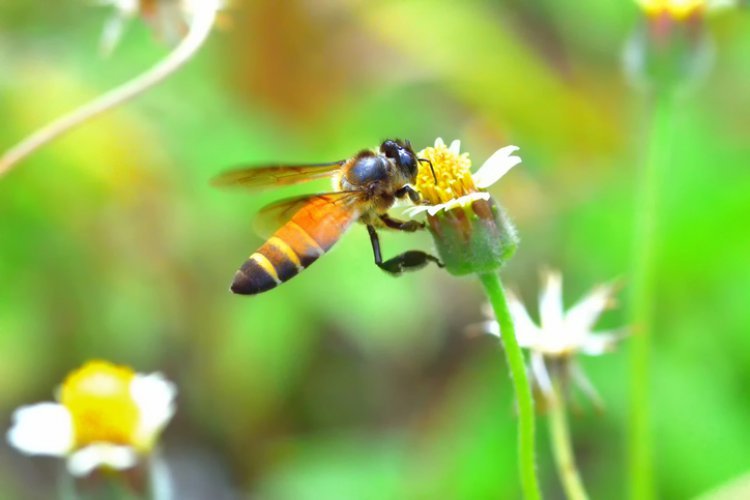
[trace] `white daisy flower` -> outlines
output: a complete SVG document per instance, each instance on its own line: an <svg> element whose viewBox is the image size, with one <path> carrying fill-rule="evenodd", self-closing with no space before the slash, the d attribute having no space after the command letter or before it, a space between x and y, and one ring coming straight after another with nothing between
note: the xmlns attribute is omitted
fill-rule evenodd
<svg viewBox="0 0 750 500"><path fill-rule="evenodd" d="M496 150L473 175L469 171L471 164L467 153L460 153L460 140L455 140L447 147L441 138L436 138L434 148L427 148L419 153L418 157L429 159L432 164L442 166L434 169L437 183L433 177L433 172L428 168L421 168L417 183L420 193L429 204L411 207L405 211L410 217L425 212L433 216L442 211L448 211L453 208L469 206L474 200L489 200L490 194L483 190L488 188L500 179L512 168L521 162L521 158L512 154L520 148L512 145Z"/></svg>
<svg viewBox="0 0 750 500"><path fill-rule="evenodd" d="M433 147L428 147L417 153L420 163L415 185L423 204L406 210L409 217L424 213L427 228L432 235L443 267L451 274L462 275L497 271L514 253L518 244L518 237L514 227L502 208L485 189L496 182L513 167L522 161L512 154L519 149L515 146L508 146L495 152L475 174L470 173L471 162L468 153L461 153L459 140L454 140L448 148L439 137Z"/></svg>
<svg viewBox="0 0 750 500"><path fill-rule="evenodd" d="M623 335L622 330L595 332L593 327L604 310L611 306L614 286L610 284L597 286L568 310L564 311L562 296L562 277L560 273L549 271L544 278L545 283L539 299L539 310L540 322L539 326L533 321L521 301L514 295L509 293L509 307L513 320L519 345L530 351L530 361L532 376L544 395L550 400L553 393L553 387L550 371L561 369L560 375L571 377L574 383L598 406L602 406L600 397L581 369L576 359L576 355L598 356L612 351ZM492 334L501 337L497 321L487 321L484 329Z"/></svg>
<svg viewBox="0 0 750 500"><path fill-rule="evenodd" d="M68 471L75 476L84 476L98 468L126 469L135 466L141 457L151 452L160 433L172 417L175 409L176 386L157 373L147 375L135 373L132 369L102 361L91 361L67 376L58 393L59 403L45 402L19 408L14 413L12 426L7 435L8 443L27 455L47 455L67 458Z"/></svg>

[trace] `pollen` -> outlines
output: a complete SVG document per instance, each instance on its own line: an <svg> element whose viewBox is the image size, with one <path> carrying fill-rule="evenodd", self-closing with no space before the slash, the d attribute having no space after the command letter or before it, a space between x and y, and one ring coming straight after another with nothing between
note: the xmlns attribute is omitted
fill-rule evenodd
<svg viewBox="0 0 750 500"><path fill-rule="evenodd" d="M677 19L684 19L699 11L706 9L708 1L704 0L635 0L648 15L655 15L666 14Z"/></svg>
<svg viewBox="0 0 750 500"><path fill-rule="evenodd" d="M426 148L418 153L418 158L430 161L421 161L416 183L416 187L425 201L432 205L443 204L478 191L470 172L471 163L468 153L457 153L440 141L436 141L435 146Z"/></svg>
<svg viewBox="0 0 750 500"><path fill-rule="evenodd" d="M130 393L130 386L136 374L129 368L115 365L102 361L92 361L68 375L61 388L60 401L69 411L72 417L75 435L76 448L100 442L133 446L139 420L139 410Z"/></svg>

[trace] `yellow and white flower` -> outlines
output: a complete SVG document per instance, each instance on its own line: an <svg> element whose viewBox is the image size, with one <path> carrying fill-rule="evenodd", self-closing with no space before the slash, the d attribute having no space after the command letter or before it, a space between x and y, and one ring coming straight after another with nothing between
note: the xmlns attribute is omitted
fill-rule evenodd
<svg viewBox="0 0 750 500"><path fill-rule="evenodd" d="M424 203L405 211L409 216L426 215L427 227L432 235L439 255L446 270L455 275L490 272L498 269L514 254L518 241L515 229L502 208L485 189L490 186L522 160L513 154L518 148L514 146L505 147L494 153L474 175L470 172L471 163L468 153L460 153L460 142L455 139L448 148L439 137L433 147L425 148L417 154L421 161L415 185Z"/></svg>
<svg viewBox="0 0 750 500"><path fill-rule="evenodd" d="M642 9L647 14L652 16L665 14L677 19L684 19L694 14L710 11L715 11L737 5L735 0L636 0L636 2Z"/></svg>
<svg viewBox="0 0 750 500"><path fill-rule="evenodd" d="M562 277L560 273L549 271L544 277L545 284L540 294L539 303L540 326L534 322L521 301L514 294L509 294L509 307L513 320L519 345L529 350L531 370L535 382L544 395L551 399L553 387L550 371L562 370L558 375L572 378L572 380L597 406L601 406L601 400L593 386L585 376L576 359L576 355L598 356L612 351L623 335L621 330L597 332L592 329L603 311L612 305L614 288L612 284L598 285L568 310L564 311L562 296ZM501 336L497 321L489 321L485 323L485 330L494 335Z"/></svg>
<svg viewBox="0 0 750 500"><path fill-rule="evenodd" d="M104 361L91 361L68 375L58 392L58 403L46 402L19 408L14 413L12 426L7 435L8 442L24 454L66 457L69 472L76 476L84 476L98 468L126 469L135 466L141 457L148 454L153 448L160 433L175 413L176 387L159 373L146 375L136 373L128 367L114 365Z"/></svg>
<svg viewBox="0 0 750 500"><path fill-rule="evenodd" d="M435 178L431 169L422 165L416 184L419 192L427 204L409 208L406 212L411 216L424 212L434 216L441 211L448 211L452 208L470 206L473 201L490 199L490 194L484 190L494 184L512 168L522 162L521 158L512 154L520 148L511 145L498 150L472 175L470 171L471 163L468 152L460 153L460 140L455 140L447 147L441 138L437 138L433 147L426 148L418 153L419 158L428 159L433 166Z"/></svg>

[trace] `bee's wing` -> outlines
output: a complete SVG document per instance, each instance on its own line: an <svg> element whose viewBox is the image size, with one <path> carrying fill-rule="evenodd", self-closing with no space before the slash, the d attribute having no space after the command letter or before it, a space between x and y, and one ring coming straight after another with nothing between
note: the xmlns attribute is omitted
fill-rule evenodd
<svg viewBox="0 0 750 500"><path fill-rule="evenodd" d="M330 177L345 164L346 160L321 164L299 165L282 165L241 168L223 173L213 179L212 184L216 186L229 187L240 187L248 189L259 190L268 187L284 185L290 185L323 178Z"/></svg>
<svg viewBox="0 0 750 500"><path fill-rule="evenodd" d="M293 220L305 230L311 233L318 231L343 231L360 216L359 206L364 194L359 191L338 191L336 192L304 195L280 200L263 207L259 212L254 221L254 226L257 233L265 237L272 235L275 231L289 221Z"/></svg>

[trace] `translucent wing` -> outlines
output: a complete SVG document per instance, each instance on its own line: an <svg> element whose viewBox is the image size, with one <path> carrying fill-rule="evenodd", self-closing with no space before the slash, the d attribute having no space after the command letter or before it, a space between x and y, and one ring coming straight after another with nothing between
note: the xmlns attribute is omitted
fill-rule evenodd
<svg viewBox="0 0 750 500"><path fill-rule="evenodd" d="M290 185L323 178L330 177L345 164L346 160L321 164L299 165L282 165L244 168L230 171L221 174L212 181L213 185L227 187L240 187L248 189L258 190L268 187Z"/></svg>
<svg viewBox="0 0 750 500"><path fill-rule="evenodd" d="M357 219L360 215L359 204L364 194L358 191L339 191L328 193L305 195L280 200L262 208L256 217L254 223L256 231L262 236L267 237L271 235L279 228L292 219L306 230L311 231L333 225L332 230L339 229L343 232L350 223ZM343 221L346 227L340 227Z"/></svg>

